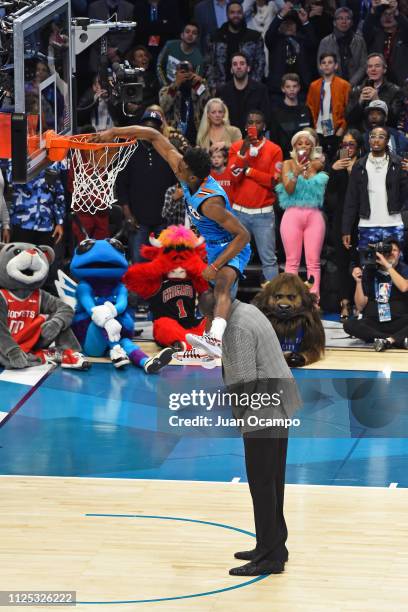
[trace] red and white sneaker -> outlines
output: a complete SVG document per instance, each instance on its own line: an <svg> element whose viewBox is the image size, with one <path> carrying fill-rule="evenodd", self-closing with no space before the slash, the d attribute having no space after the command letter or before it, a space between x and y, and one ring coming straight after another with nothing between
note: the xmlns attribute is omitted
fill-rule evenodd
<svg viewBox="0 0 408 612"><path fill-rule="evenodd" d="M202 336L197 335L193 334L187 334L186 339L193 347L198 349L206 354L211 356L220 358L222 355L222 342L206 331Z"/></svg>
<svg viewBox="0 0 408 612"><path fill-rule="evenodd" d="M62 358L60 364L62 368L74 369L83 370L87 370L91 368L91 364L81 352L75 351L71 349L65 349L62 353Z"/></svg>
<svg viewBox="0 0 408 612"><path fill-rule="evenodd" d="M221 364L218 362L221 360L214 358L214 357L194 348L189 350L184 351L173 354L173 358L178 361L182 365L199 365L207 369L211 369Z"/></svg>
<svg viewBox="0 0 408 612"><path fill-rule="evenodd" d="M35 355L40 358L42 364L59 365L64 368L83 370L88 370L91 366L91 364L82 353L69 349L64 349L64 350L53 348L49 348L47 349L43 349L36 351Z"/></svg>

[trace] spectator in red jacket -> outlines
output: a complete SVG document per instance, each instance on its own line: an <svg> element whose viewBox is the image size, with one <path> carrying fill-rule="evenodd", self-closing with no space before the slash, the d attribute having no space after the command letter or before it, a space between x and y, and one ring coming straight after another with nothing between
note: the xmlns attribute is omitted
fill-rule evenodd
<svg viewBox="0 0 408 612"><path fill-rule="evenodd" d="M255 240L259 256L261 260L263 273L266 280L272 280L278 273L278 267L275 249L275 221L274 206L276 199L273 189L277 181L282 164L283 156L281 148L265 138L265 118L262 112L258 110L249 112L246 123L246 135L245 139L232 144L229 155L229 165L232 172L233 190L233 196L232 206L239 220L251 234Z"/></svg>

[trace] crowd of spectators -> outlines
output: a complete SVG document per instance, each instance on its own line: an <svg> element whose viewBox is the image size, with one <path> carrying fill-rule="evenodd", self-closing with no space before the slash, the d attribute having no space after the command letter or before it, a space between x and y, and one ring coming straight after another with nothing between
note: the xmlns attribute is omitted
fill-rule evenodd
<svg viewBox="0 0 408 612"><path fill-rule="evenodd" d="M116 125L145 124L161 131L181 150L198 144L210 153L213 167L212 175L224 185L239 221L250 231L262 265L262 277L270 281L282 269L297 273L304 250L307 275L313 277L313 292L320 295L321 260L331 256L336 267L338 284L338 308L344 320L350 315L354 298L358 252L369 244L391 237L398 240L402 254L405 250L404 212L408 204L408 139L408 4L401 0L304 0L297 2L278 0L184 0L79 0L72 5L76 16L137 21L134 30L111 31L91 47L87 61L79 68L77 114L78 130L88 125L97 130ZM170 223L187 223L182 192L166 164L148 143L141 142L117 182L117 199L128 227L130 259L139 261L139 247L151 233ZM52 187L56 198L54 220L41 227L20 214L21 206L29 207L38 200L37 193L27 197L21 188L13 189L9 221L2 211L3 240L20 234L21 229L47 232L48 242L62 222L57 189ZM142 99L119 106L113 103L108 75L115 61L141 69ZM276 241L284 246L281 253L276 247Z"/></svg>

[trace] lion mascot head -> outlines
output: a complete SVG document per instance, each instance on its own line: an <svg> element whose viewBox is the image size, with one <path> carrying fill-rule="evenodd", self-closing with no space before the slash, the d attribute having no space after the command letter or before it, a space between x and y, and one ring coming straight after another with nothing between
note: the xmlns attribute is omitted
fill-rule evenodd
<svg viewBox="0 0 408 612"><path fill-rule="evenodd" d="M314 363L324 356L325 336L318 310L316 296L309 291L309 287L296 274L282 273L264 285L262 291L256 295L253 302L265 315L271 323L278 337L287 362L292 367L297 367Z"/></svg>

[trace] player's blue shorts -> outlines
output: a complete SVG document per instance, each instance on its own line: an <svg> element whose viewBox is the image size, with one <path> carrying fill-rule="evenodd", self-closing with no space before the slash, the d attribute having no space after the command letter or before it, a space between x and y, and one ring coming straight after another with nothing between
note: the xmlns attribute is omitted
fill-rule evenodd
<svg viewBox="0 0 408 612"><path fill-rule="evenodd" d="M245 269L249 261L251 254L251 249L248 243L235 257L227 262L224 266L228 266L236 269L241 278ZM220 253L224 251L231 242L217 242L207 241L206 246L208 258L209 263L213 263L218 257Z"/></svg>

